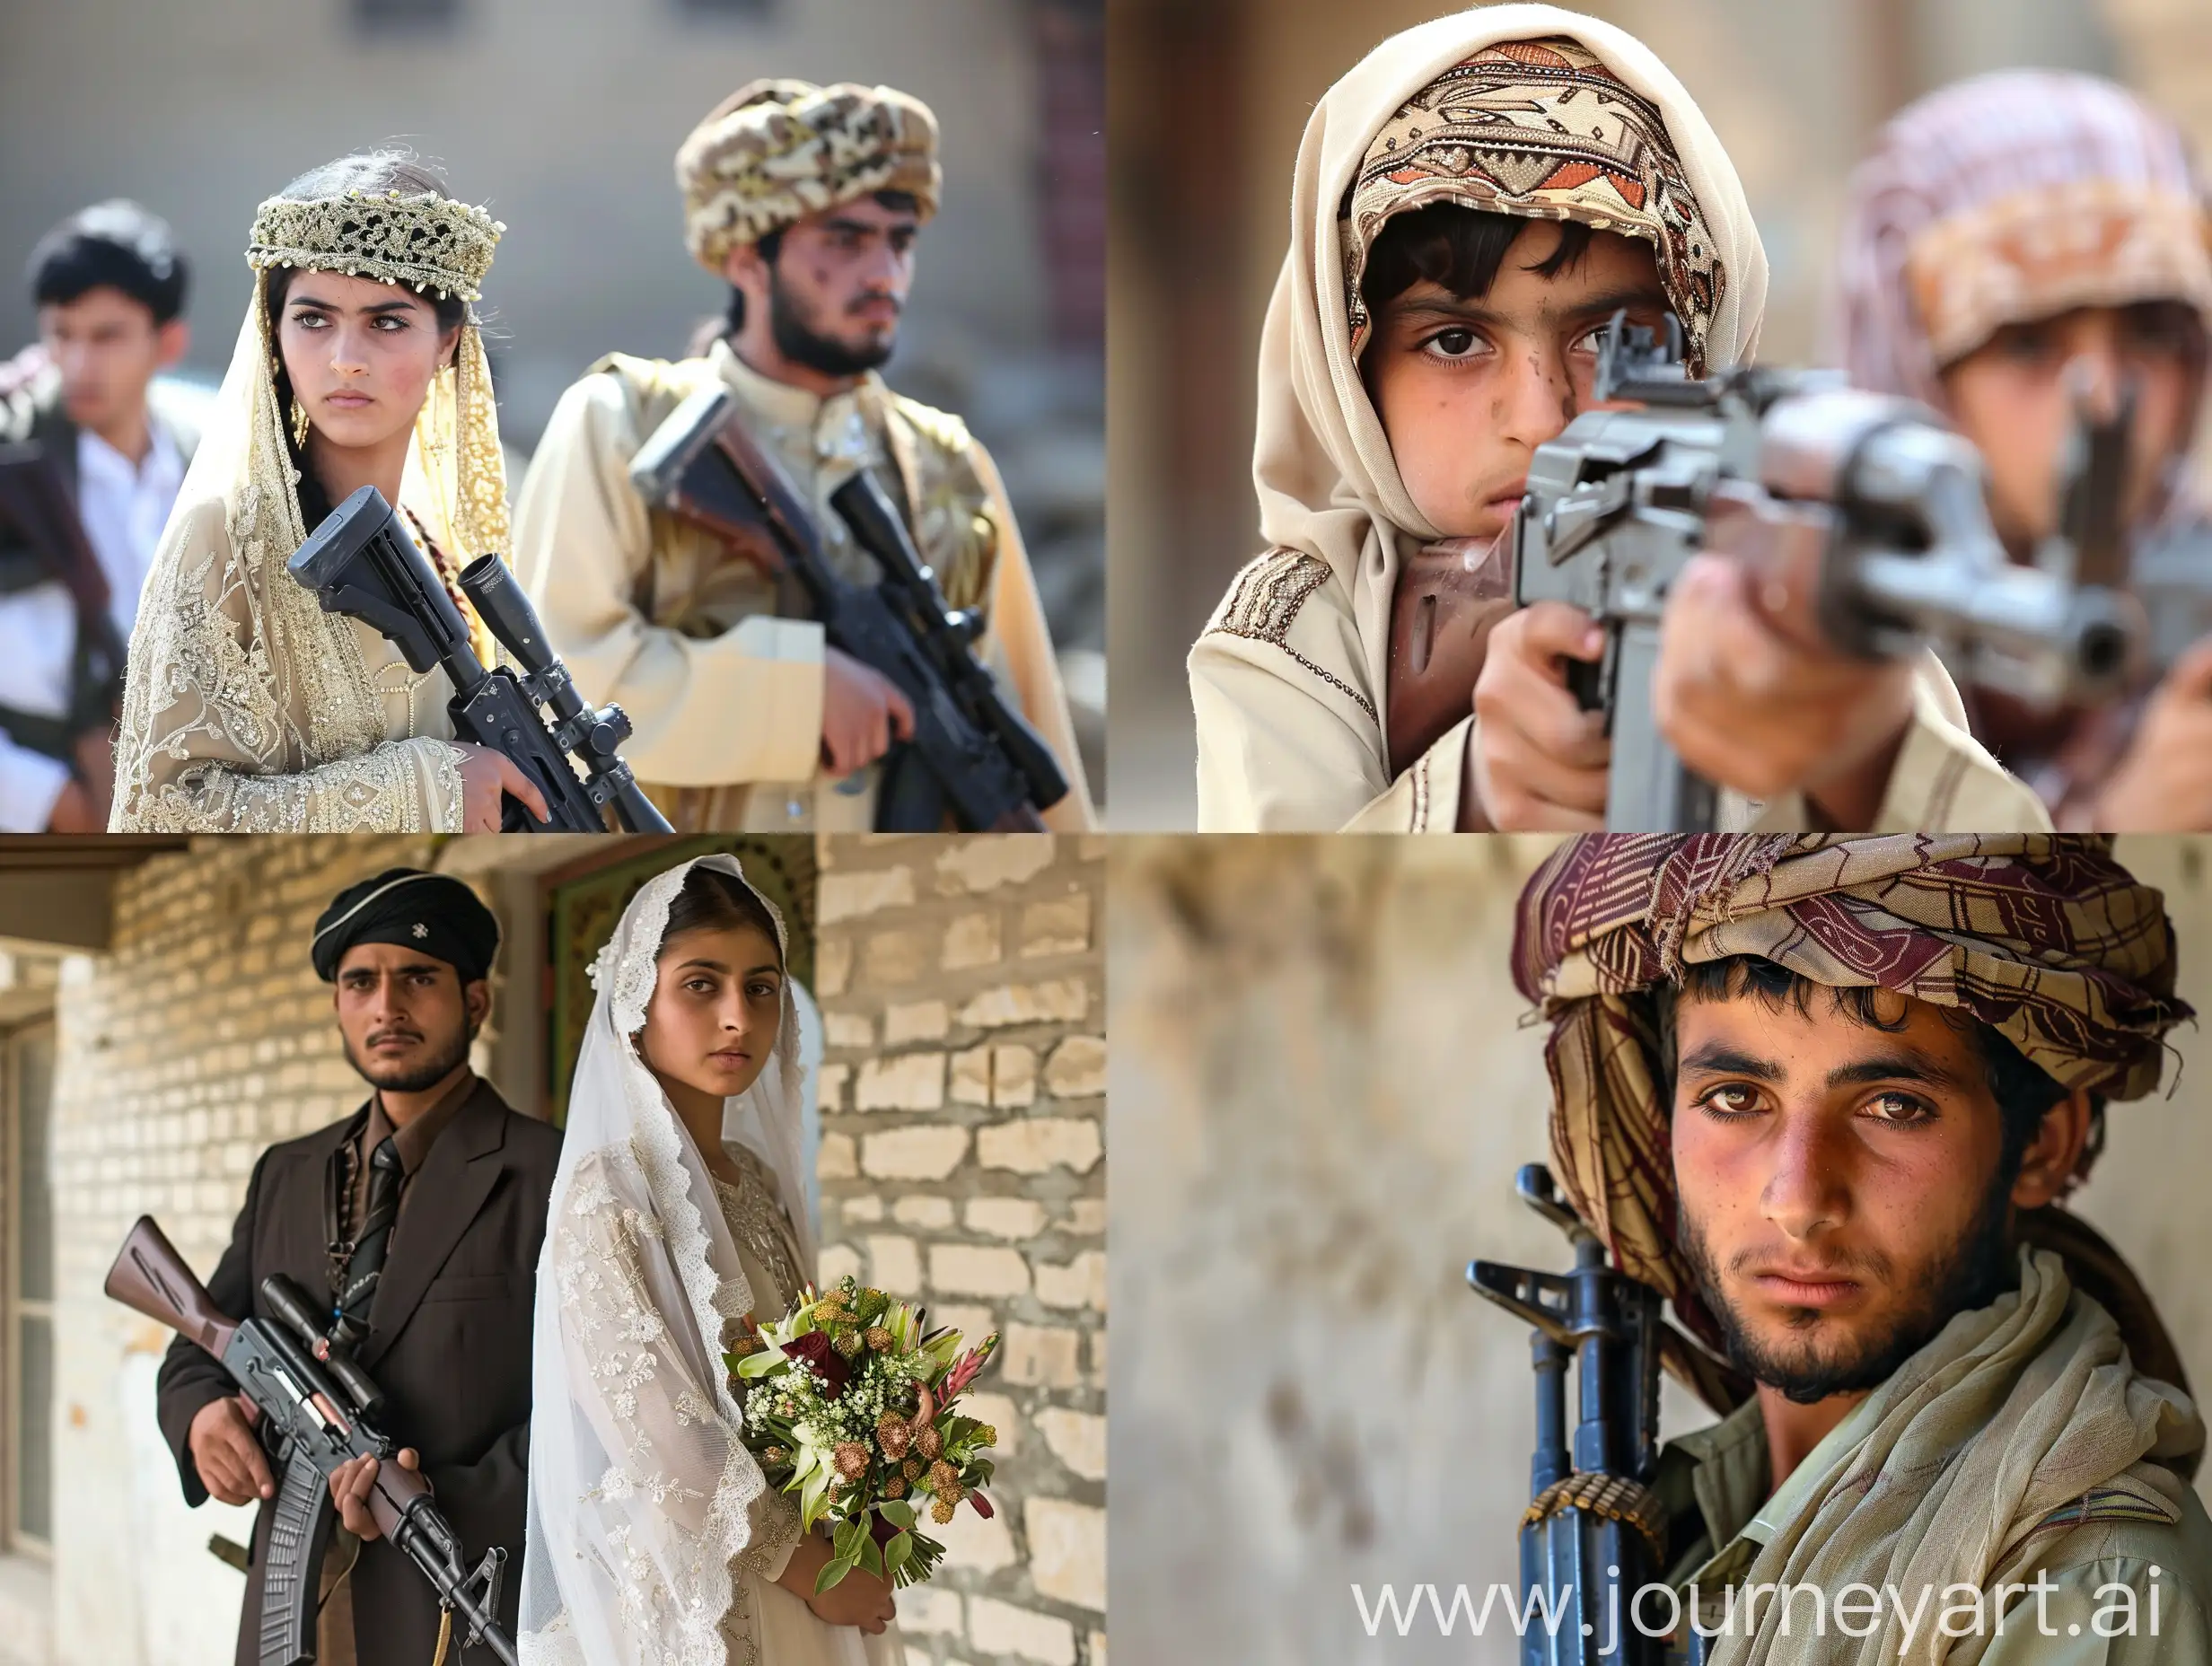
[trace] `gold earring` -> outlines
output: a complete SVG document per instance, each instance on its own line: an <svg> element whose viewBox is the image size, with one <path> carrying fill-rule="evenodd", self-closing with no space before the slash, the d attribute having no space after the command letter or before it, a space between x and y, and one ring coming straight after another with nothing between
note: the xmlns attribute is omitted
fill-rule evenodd
<svg viewBox="0 0 2212 1666"><path fill-rule="evenodd" d="M295 446L303 449L310 427L309 415L294 395L291 402L291 433Z"/></svg>

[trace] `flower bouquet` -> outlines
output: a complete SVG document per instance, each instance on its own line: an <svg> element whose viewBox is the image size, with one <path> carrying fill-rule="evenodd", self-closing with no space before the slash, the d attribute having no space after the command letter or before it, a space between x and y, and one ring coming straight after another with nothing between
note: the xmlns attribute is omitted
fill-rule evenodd
<svg viewBox="0 0 2212 1666"><path fill-rule="evenodd" d="M903 1588L931 1578L945 1548L916 1528L925 1501L932 1522L946 1525L963 1499L988 1520L994 1512L979 1487L992 1477L994 1464L983 1453L996 1442L996 1429L952 1409L997 1345L996 1333L963 1354L961 1333L945 1328L925 1333L921 1311L847 1277L822 1296L809 1286L782 1320L749 1329L724 1361L745 1400L742 1434L773 1487L798 1495L803 1529L826 1518L832 1525L832 1557L817 1578L816 1591L827 1591L857 1565Z"/></svg>

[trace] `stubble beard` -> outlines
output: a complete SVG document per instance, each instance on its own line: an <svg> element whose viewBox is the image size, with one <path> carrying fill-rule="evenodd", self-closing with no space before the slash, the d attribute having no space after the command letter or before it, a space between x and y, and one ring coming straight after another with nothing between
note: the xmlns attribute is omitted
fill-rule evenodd
<svg viewBox="0 0 2212 1666"><path fill-rule="evenodd" d="M2008 1205L2012 1177L2005 1174L1994 1181L1958 1240L1894 1282L1887 1258L1864 1257L1849 1270L1873 1274L1901 1293L1903 1302L1879 1332L1826 1345L1810 1338L1795 1345L1776 1343L1756 1333L1725 1295L1719 1274L1699 1223L1685 1211L1677 1236L1706 1303L1722 1328L1725 1348L1731 1363L1794 1403L1805 1404L1878 1387L1938 1334L1954 1315L1988 1305L2013 1285L2014 1264L2009 1234ZM1819 1309L1786 1310L1791 1331L1812 1330L1824 1321Z"/></svg>
<svg viewBox="0 0 2212 1666"><path fill-rule="evenodd" d="M474 1037L473 1027L466 1027L421 1064L375 1065L358 1057L349 1037L342 1040L347 1063L371 1086L382 1092L410 1093L422 1092L437 1084L467 1061Z"/></svg>
<svg viewBox="0 0 2212 1666"><path fill-rule="evenodd" d="M814 329L812 321L783 281L780 271L771 266L769 276L769 320L772 338L779 354L786 359L828 376L856 377L880 367L891 358L896 345L896 328L879 341L856 347Z"/></svg>

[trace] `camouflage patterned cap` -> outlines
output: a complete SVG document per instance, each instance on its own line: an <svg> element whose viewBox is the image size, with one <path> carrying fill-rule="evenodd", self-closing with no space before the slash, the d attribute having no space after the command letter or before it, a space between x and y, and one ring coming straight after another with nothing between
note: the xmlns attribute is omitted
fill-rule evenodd
<svg viewBox="0 0 2212 1666"><path fill-rule="evenodd" d="M686 139L676 157L676 174L685 202L687 246L702 265L719 274L730 250L808 216L883 189L912 194L925 220L935 212L941 186L935 118L920 101L891 88L838 83L825 87L796 79L775 78L749 83L710 113Z"/></svg>

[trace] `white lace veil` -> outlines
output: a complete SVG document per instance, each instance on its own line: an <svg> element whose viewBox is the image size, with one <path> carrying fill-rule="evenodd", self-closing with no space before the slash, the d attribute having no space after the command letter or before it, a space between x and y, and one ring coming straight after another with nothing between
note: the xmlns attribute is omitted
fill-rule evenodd
<svg viewBox="0 0 2212 1666"><path fill-rule="evenodd" d="M752 1309L754 1299L698 1149L636 1050L673 900L695 865L743 878L734 858L711 855L654 876L636 894L592 970L597 993L571 1089L564 1146L553 1188L536 1292L527 1538L520 1594L520 1652L523 1662L725 1666L720 1626L733 1601L732 1560L749 1544L750 1507L766 1478L737 1435L739 1414L723 1364L726 1321ZM800 1161L803 1067L792 982L786 975L775 1056L752 1089L724 1102L724 1138L750 1146L775 1173L811 1277L815 1250ZM777 925L779 950L788 951L783 917L761 897Z"/></svg>

